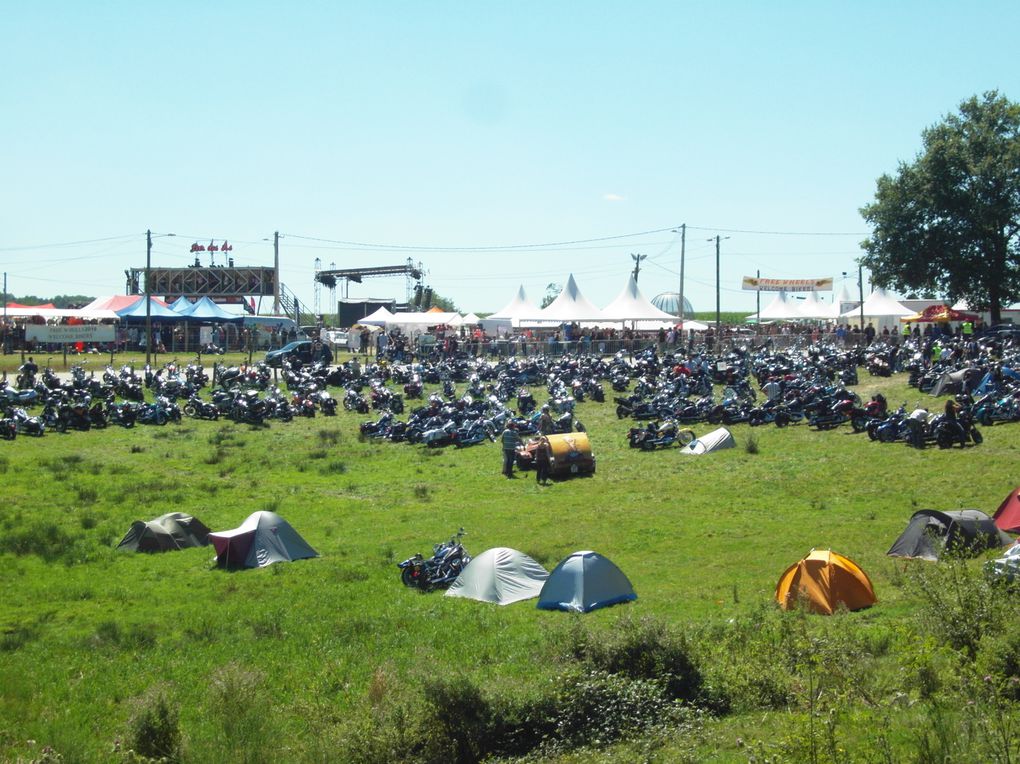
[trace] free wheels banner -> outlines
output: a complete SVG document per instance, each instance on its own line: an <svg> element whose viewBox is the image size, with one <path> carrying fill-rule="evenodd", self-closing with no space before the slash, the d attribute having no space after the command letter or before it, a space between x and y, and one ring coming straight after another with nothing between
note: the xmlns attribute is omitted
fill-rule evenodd
<svg viewBox="0 0 1020 764"><path fill-rule="evenodd" d="M745 276L742 282L742 289L756 291L784 291L793 292L816 291L831 291L833 287L833 277L827 277L811 279L774 279Z"/></svg>

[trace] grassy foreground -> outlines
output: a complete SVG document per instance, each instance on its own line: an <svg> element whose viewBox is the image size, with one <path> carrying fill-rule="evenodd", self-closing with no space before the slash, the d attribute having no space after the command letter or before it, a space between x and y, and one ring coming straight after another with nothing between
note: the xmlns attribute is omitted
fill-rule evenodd
<svg viewBox="0 0 1020 764"><path fill-rule="evenodd" d="M849 430L733 426L738 448L702 458L629 450L612 404L580 406L598 461L596 476L537 487L532 476L503 479L496 445L441 451L359 440L353 414L253 428L214 421L0 441L0 759L50 761L138 760L128 749L190 761L470 761L492 753L569 761L905 761L1016 760L1020 628L1011 624L1012 592L989 589L975 563L905 564L884 555L915 509L975 507L990 513L1019 480L1020 440L1015 424L986 429L981 447L944 452L873 443ZM462 527L472 553L496 546L517 547L550 568L571 551L591 548L611 558L635 584L637 602L577 617L537 610L528 602L503 608L404 589L394 564ZM178 510L194 514L214 530L232 528L261 508L279 512L320 552L321 558L237 573L214 569L211 547L158 556L113 552L132 521ZM769 604L778 575L814 547L835 549L861 564L875 584L880 603L870 610L827 618L780 613ZM881 385L891 403L923 398L901 380L863 380L857 391L865 398ZM670 676L676 692L662 698Z"/></svg>

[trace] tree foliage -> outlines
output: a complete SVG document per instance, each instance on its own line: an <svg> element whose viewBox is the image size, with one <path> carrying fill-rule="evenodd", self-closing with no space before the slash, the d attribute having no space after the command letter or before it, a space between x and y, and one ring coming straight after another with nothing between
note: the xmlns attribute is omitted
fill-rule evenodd
<svg viewBox="0 0 1020 764"><path fill-rule="evenodd" d="M972 308L991 310L993 322L999 322L1001 308L1020 298L1020 106L993 91L960 103L959 112L922 132L923 149L912 163L901 163L895 175L884 174L878 179L875 201L861 208L861 214L873 227L873 235L862 243L865 253L860 262L871 271L875 283L905 291L937 292L953 299L966 298Z"/></svg>

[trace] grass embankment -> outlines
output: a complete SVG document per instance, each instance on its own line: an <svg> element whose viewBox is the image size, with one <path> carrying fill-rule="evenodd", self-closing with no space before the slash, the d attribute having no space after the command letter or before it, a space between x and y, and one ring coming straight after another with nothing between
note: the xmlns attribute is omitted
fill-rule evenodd
<svg viewBox="0 0 1020 764"><path fill-rule="evenodd" d="M529 751L526 730L571 744L559 747L564 760L709 759L861 760L945 749L953 760L980 760L996 748L994 719L1016 719L1014 705L970 682L972 668L1006 678L1020 671L993 663L1007 622L969 567L904 564L883 555L915 509L976 507L991 512L1018 481L1017 427L987 428L984 445L961 452L875 444L845 428L820 434L805 427L732 427L739 448L700 458L629 450L612 404L579 406L599 462L596 476L537 487L532 476L503 479L495 445L440 451L358 439L356 415L278 423L262 429L217 422L74 433L0 443L3 508L0 517L0 759L40 757L44 745L68 761L105 761L141 739L169 740L187 761L247 761L432 758L471 760L487 751ZM575 549L596 549L630 576L638 602L578 617L535 610L533 601L501 608L404 589L394 564L462 527L470 552L510 545L551 567ZM320 552L322 558L235 573L213 569L211 548L153 556L112 551L133 520L178 510L194 514L216 531L233 527L260 508L279 512ZM835 549L857 561L873 577L879 606L829 619L779 614L769 604L779 573L814 547ZM663 691L640 677L672 673L696 680L687 695L708 711L696 718L657 706L654 720L641 715ZM892 404L922 397L900 378L860 384L863 398L881 386ZM598 744L647 726L634 742L571 754L580 740ZM954 580L961 595L952 604L930 605ZM753 436L758 453L743 448Z"/></svg>

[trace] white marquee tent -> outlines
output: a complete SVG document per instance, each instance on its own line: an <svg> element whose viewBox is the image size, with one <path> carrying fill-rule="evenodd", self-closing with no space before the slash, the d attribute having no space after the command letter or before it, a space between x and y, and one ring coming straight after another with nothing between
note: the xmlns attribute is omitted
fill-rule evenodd
<svg viewBox="0 0 1020 764"><path fill-rule="evenodd" d="M567 322L597 322L605 320L602 311L584 297L580 291L572 274L570 274L564 287L558 296L545 308L532 315L519 317L525 322L539 324L546 323L557 324Z"/></svg>
<svg viewBox="0 0 1020 764"><path fill-rule="evenodd" d="M677 322L676 317L654 306L640 291L634 277L630 274L627 284L617 297L601 311L605 321L628 321L639 325L654 321L654 329L663 324L671 326Z"/></svg>
<svg viewBox="0 0 1020 764"><path fill-rule="evenodd" d="M893 298L883 288L875 288L861 306L842 313L840 317L852 320L859 319L863 312L864 322L871 322L879 329L885 326L897 326L900 318L913 315L915 311L907 308Z"/></svg>

